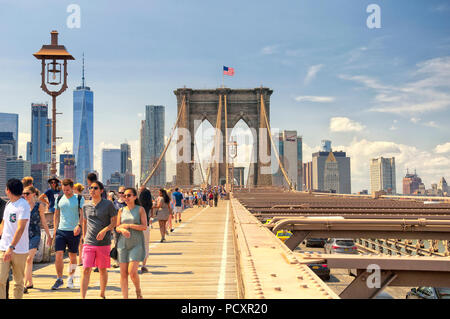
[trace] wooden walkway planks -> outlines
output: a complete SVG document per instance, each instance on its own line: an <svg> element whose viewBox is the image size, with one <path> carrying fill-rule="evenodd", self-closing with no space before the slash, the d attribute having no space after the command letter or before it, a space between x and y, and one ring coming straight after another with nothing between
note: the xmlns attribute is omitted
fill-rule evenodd
<svg viewBox="0 0 450 319"><path fill-rule="evenodd" d="M229 212L227 232L224 238L225 223L229 201L219 201L219 207L196 208L188 209L183 212L181 224L174 223L175 230L166 237L166 242L160 244L160 235L158 223L154 223L150 233L150 250L147 265L149 273L140 275L142 293L145 298L160 299L196 299L237 298L237 284L233 240L231 207ZM51 287L56 279L54 264L35 264L35 269L33 274L34 288L24 295L24 299L76 299L80 298L79 288L71 289L63 288L57 291L52 291ZM106 298L122 298L120 287L120 273L118 268L109 268L108 273L108 285L106 293ZM99 298L99 274L92 272L87 298ZM135 298L134 286L129 279L129 298ZM64 287L66 287L67 279L68 260L66 257L64 273ZM222 273L222 281L220 286L219 280ZM227 238L225 245L223 239ZM225 246L226 252L222 253ZM82 271L79 266L77 271Z"/></svg>

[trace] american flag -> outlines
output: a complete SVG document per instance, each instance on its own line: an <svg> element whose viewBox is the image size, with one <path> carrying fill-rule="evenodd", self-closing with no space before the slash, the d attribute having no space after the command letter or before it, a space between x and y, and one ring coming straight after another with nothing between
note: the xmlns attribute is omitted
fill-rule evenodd
<svg viewBox="0 0 450 319"><path fill-rule="evenodd" d="M234 74L234 69L230 67L223 66L223 74L226 75L233 76Z"/></svg>

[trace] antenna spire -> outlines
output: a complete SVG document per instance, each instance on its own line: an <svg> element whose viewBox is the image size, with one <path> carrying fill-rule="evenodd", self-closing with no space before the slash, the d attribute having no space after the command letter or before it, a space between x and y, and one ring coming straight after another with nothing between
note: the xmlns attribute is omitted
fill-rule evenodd
<svg viewBox="0 0 450 319"><path fill-rule="evenodd" d="M84 70L85 72L84 59L84 53L83 51L82 66L82 85L83 89L85 86L85 75Z"/></svg>

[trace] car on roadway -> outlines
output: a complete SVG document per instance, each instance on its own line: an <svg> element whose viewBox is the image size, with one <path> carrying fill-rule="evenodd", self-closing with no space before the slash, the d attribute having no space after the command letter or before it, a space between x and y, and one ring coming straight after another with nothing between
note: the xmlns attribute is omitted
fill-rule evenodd
<svg viewBox="0 0 450 319"><path fill-rule="evenodd" d="M327 238L307 238L305 243L306 247L324 247L324 246L326 242Z"/></svg>
<svg viewBox="0 0 450 319"><path fill-rule="evenodd" d="M357 247L354 240L353 239L343 238L329 238L326 242L324 246L325 252L327 254L334 254L338 253L345 254L358 254Z"/></svg>
<svg viewBox="0 0 450 319"><path fill-rule="evenodd" d="M276 237L278 238L283 242L284 242L289 238L292 236L292 232L285 230L281 230L277 231Z"/></svg>
<svg viewBox="0 0 450 319"><path fill-rule="evenodd" d="M450 288L446 288L426 287L420 287L416 288L412 288L406 295L406 299L450 299Z"/></svg>
<svg viewBox="0 0 450 319"><path fill-rule="evenodd" d="M327 264L319 263L310 263L312 264L307 264L310 269L319 277L323 280L330 280L330 269L329 269Z"/></svg>

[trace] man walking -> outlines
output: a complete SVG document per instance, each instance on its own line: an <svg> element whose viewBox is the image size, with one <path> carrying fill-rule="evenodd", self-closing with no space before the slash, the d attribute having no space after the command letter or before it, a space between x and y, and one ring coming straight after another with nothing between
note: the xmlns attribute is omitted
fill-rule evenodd
<svg viewBox="0 0 450 319"><path fill-rule="evenodd" d="M55 211L55 201L57 197L58 197L60 193L59 186L59 181L57 178L53 177L48 180L50 187L45 193L44 193L39 196L39 200L43 202L47 205L48 205L48 211L52 213L56 212Z"/></svg>
<svg viewBox="0 0 450 319"><path fill-rule="evenodd" d="M81 297L85 299L90 279L91 272L93 267L98 267L100 275L100 297L105 298L105 294L108 278L107 268L110 268L110 257L111 231L115 228L117 217L117 212L112 202L108 200L103 199L101 195L104 191L104 185L100 182L96 181L91 184L89 190L92 200L83 206L83 233L84 237L83 254L83 270L81 278Z"/></svg>
<svg viewBox="0 0 450 319"><path fill-rule="evenodd" d="M24 285L24 277L25 269L29 248L29 240L28 231L30 215L30 207L26 200L22 199L23 185L19 179L10 179L7 183L6 190L6 194L10 201L5 208L2 221L0 225L0 299L6 299L6 285L10 270L12 268L15 285L14 286L14 299L20 299L23 297Z"/></svg>
<svg viewBox="0 0 450 319"><path fill-rule="evenodd" d="M81 212L81 208L84 204L84 198L80 195L74 195L73 188L73 181L70 179L64 179L62 185L63 195L57 198L56 205L55 203L56 208L54 216L54 229L56 230L55 239L55 266L57 274L57 279L51 290L58 290L63 284L63 270L64 266L63 261L63 254L67 246L69 253L69 276L67 286L67 288L73 289L73 276L77 267L77 256L81 233L81 224L83 221L83 217Z"/></svg>
<svg viewBox="0 0 450 319"><path fill-rule="evenodd" d="M174 208L174 213L175 221L177 222L181 222L182 205L183 195L179 190L178 188L175 188L175 192L172 195L173 198L175 203Z"/></svg>

